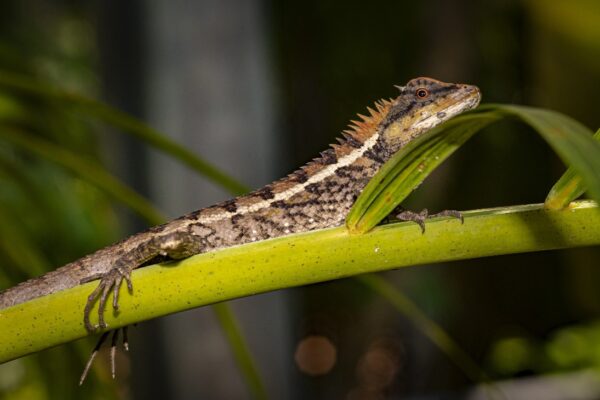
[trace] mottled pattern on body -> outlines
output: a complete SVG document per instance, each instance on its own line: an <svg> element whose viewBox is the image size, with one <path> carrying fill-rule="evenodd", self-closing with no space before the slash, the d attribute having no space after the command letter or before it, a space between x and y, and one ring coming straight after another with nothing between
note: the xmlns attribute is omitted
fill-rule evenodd
<svg viewBox="0 0 600 400"><path fill-rule="evenodd" d="M291 234L342 225L350 209L363 188L384 163L403 146L423 132L456 115L477 105L480 98L479 90L474 86L443 83L429 78L416 78L400 89L400 94L396 99L378 101L367 116L362 116L349 127L335 145L321 153L319 157L288 176L251 193L192 213L133 236L40 277L31 280L0 293L0 308L2 308L74 286L83 281L101 278L100 287L91 295L86 308L86 326L90 329L88 314L94 302L100 298L99 314L101 327L106 299L111 289L118 288L124 279L130 285L129 274L132 269L160 258L178 259L213 250Z"/></svg>

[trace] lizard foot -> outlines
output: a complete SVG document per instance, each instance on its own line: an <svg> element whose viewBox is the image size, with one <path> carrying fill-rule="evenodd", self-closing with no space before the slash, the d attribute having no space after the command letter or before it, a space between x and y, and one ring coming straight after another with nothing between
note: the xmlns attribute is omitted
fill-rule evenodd
<svg viewBox="0 0 600 400"><path fill-rule="evenodd" d="M125 351L129 351L128 334L128 327L122 327L124 328L114 330L112 335L110 352L111 372L112 379L115 379L116 375L116 364L115 360L116 350L118 344L119 332L122 329L123 333L123 339L122 343ZM85 380L94 361L100 349L110 333L111 332L104 332L101 336L93 350L86 364L78 384L81 386Z"/></svg>
<svg viewBox="0 0 600 400"><path fill-rule="evenodd" d="M128 289L132 293L133 287L131 280L131 270L127 268L116 267L101 276L100 282L94 291L88 297L84 311L84 325L89 332L95 331L98 327L103 329L107 327L104 318L104 314L106 307L106 303L111 290L113 290L113 308L118 311L118 300L120 287L125 279ZM94 304L97 299L99 299L98 312L98 325L95 326L90 323L90 314ZM92 280L98 277L94 277L89 280Z"/></svg>
<svg viewBox="0 0 600 400"><path fill-rule="evenodd" d="M428 218L443 217L448 216L460 219L461 223L464 223L464 219L462 215L459 211L453 210L445 210L438 213L429 215L428 210L424 209L418 213L400 208L399 212L396 216L396 218L402 221L412 221L418 224L423 234L425 231L425 220Z"/></svg>

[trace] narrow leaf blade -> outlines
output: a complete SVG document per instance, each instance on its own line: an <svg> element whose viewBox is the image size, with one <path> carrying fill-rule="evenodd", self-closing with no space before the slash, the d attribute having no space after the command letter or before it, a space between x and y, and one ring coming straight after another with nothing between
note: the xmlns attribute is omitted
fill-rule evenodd
<svg viewBox="0 0 600 400"><path fill-rule="evenodd" d="M248 191L247 187L201 158L185 147L175 142L142 122L127 114L105 104L82 95L62 90L42 82L23 75L17 74L4 70L0 70L0 89L10 90L50 99L59 103L63 106L68 106L78 110L82 113L94 117L120 129L124 132L133 136L171 156L198 173L224 188L233 194L239 195Z"/></svg>
<svg viewBox="0 0 600 400"><path fill-rule="evenodd" d="M37 136L32 135L22 130L3 124L0 128L0 138L14 145L39 156L65 168L80 176L128 206L151 224L161 224L165 219L154 207L150 202L106 171L104 168L89 160Z"/></svg>
<svg viewBox="0 0 600 400"><path fill-rule="evenodd" d="M566 165L570 166L582 179L590 194L596 201L600 201L600 142L594 140L592 131L577 121L561 113L549 110L525 106L490 104L479 109L486 110L491 109L510 117L519 119L532 127L544 138Z"/></svg>
<svg viewBox="0 0 600 400"><path fill-rule="evenodd" d="M551 189L546 198L545 203L545 208L551 210L558 210L566 208L571 202L579 197L587 190L587 186L584 184L583 180L572 167L569 167L563 175ZM595 140L600 141L600 128L593 136Z"/></svg>
<svg viewBox="0 0 600 400"><path fill-rule="evenodd" d="M581 190L580 186L585 185L594 199L600 202L600 143L592 138L592 132L580 123L570 117L554 111L525 106L490 104L459 116L427 132L403 148L387 162L369 183L350 211L346 221L347 228L354 233L363 233L369 231L392 211L398 205L436 168L471 136L489 124L503 118L515 118L529 125L544 138L566 164L572 166L573 172L566 178L573 187L566 188L576 195ZM575 174L581 175L582 183L572 182Z"/></svg>
<svg viewBox="0 0 600 400"><path fill-rule="evenodd" d="M363 233L369 231L391 212L396 207L417 187L422 183L424 179L475 133L484 127L495 121L499 117L491 113L465 114L457 117L422 135L402 149L388 161L369 183L349 213L346 224L350 231L354 233Z"/></svg>

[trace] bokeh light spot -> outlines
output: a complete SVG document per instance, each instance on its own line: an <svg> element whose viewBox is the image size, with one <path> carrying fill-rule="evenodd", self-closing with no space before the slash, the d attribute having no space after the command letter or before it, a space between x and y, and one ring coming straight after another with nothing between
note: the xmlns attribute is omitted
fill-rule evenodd
<svg viewBox="0 0 600 400"><path fill-rule="evenodd" d="M310 335L302 339L298 344L295 354L295 361L300 371L308 375L315 376L324 375L330 372L337 360L337 350L333 343L325 336L317 335Z"/></svg>

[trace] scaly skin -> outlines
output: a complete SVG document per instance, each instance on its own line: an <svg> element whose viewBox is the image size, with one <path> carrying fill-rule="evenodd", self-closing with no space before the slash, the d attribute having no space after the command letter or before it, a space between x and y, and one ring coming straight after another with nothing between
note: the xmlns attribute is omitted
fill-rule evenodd
<svg viewBox="0 0 600 400"><path fill-rule="evenodd" d="M388 159L409 141L449 118L477 106L480 100L480 92L476 86L443 83L429 78L417 78L400 88L400 95L392 100L383 100L376 103L376 110L369 109L370 116L359 116L363 121L354 121L339 143L324 151L319 157L288 176L249 194L197 211L130 237L37 278L32 279L0 293L0 309L75 286L81 283L100 278L100 284L89 297L84 313L84 324L89 331L96 329L88 320L93 306L98 299L99 327L106 328L103 317L109 293L113 291L113 308L118 308L118 291L124 279L132 291L131 270L160 257L179 259L218 249L291 234L342 225L349 210L360 193L370 179Z"/></svg>

